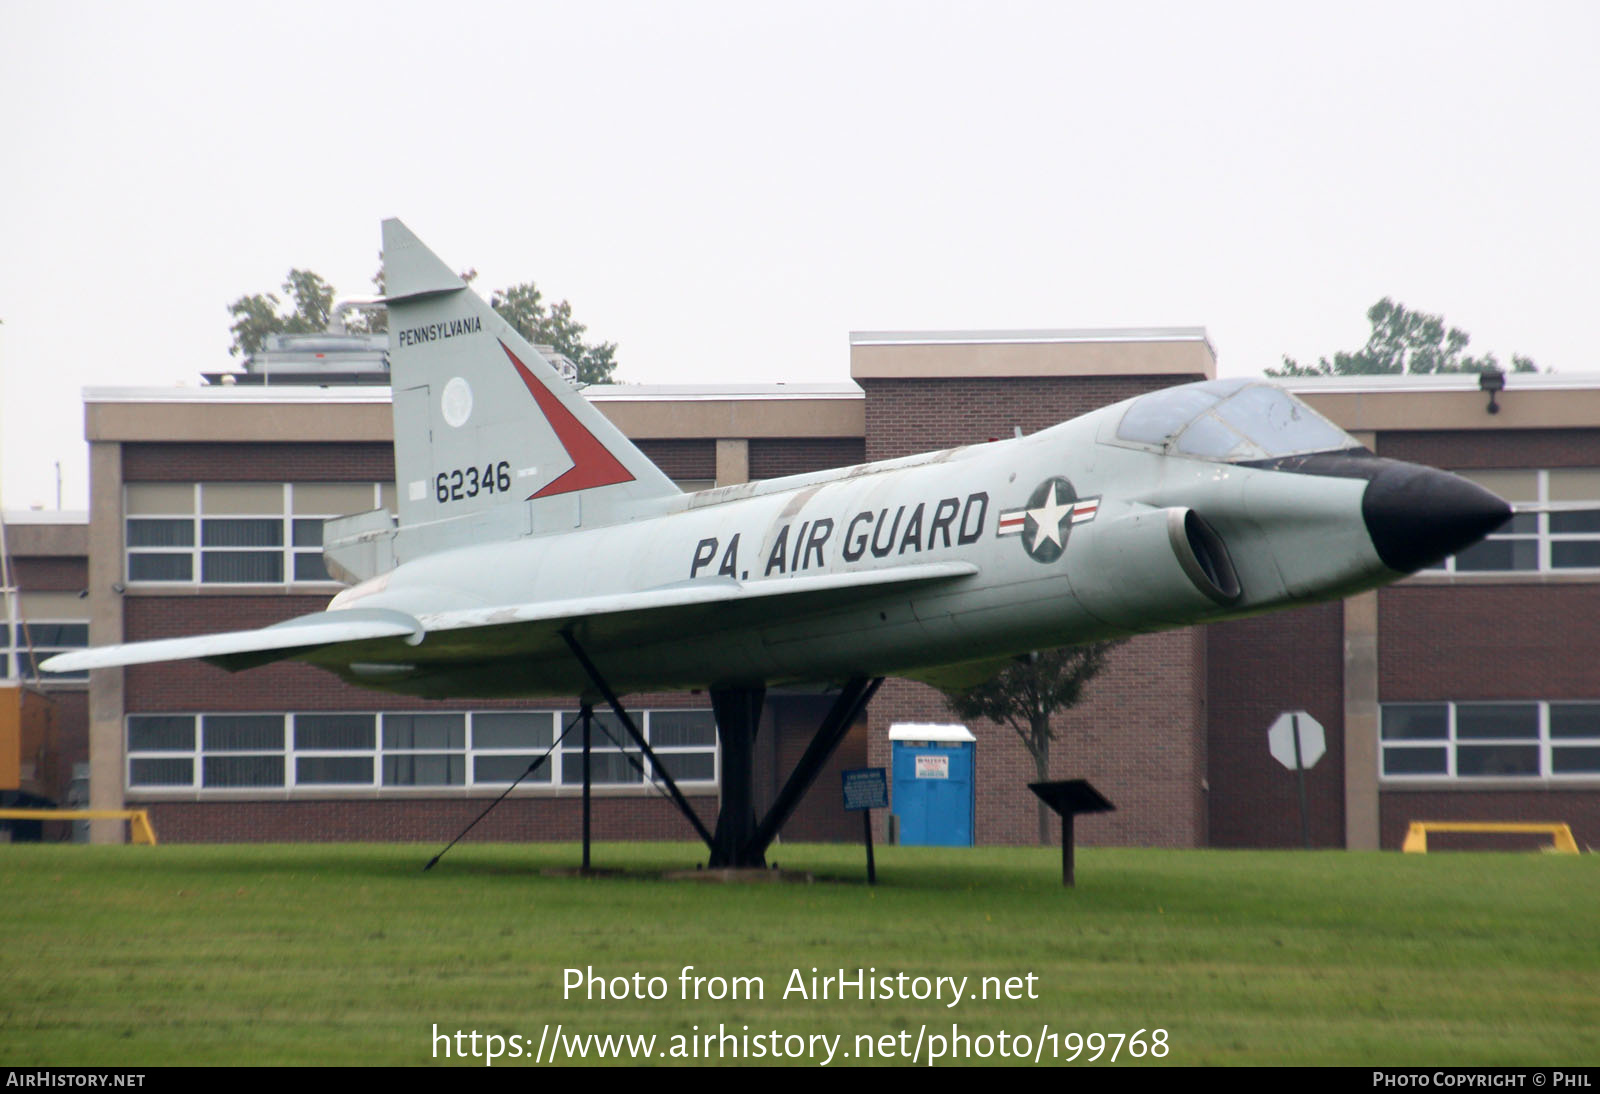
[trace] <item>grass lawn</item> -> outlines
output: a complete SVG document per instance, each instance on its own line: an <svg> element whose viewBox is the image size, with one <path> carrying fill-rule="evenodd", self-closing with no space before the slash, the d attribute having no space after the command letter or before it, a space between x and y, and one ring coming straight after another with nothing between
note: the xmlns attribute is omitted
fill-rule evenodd
<svg viewBox="0 0 1600 1094"><path fill-rule="evenodd" d="M625 872L597 878L543 876L542 870L576 864L575 845L461 845L425 875L432 845L156 846L9 845L0 848L6 946L0 954L0 1065L320 1064L410 1065L436 1062L434 1031L520 1036L523 1052L552 1034L653 1034L658 1057L706 1033L837 1039L834 1065L862 1062L857 1040L894 1035L897 1053L921 1036L920 1061L956 1028L995 1064L1002 1030L1066 1061L1075 1034L1165 1031L1167 1055L1119 1064L1596 1065L1600 1059L1600 860L1591 855L1080 850L1077 889L1061 888L1057 850L878 848L878 886L866 887L860 846L776 846L772 859L818 876L816 885L664 882L657 873L703 859L703 850L680 844L598 844L595 863ZM949 981L939 999L807 997L815 975L882 978L966 978L963 998L952 1007ZM563 990L570 968L607 977L660 977L665 999L589 999ZM685 999L682 969L694 976L740 978L762 998ZM1012 998L978 998L983 977L1014 981ZM784 997L797 969L809 991Z"/></svg>

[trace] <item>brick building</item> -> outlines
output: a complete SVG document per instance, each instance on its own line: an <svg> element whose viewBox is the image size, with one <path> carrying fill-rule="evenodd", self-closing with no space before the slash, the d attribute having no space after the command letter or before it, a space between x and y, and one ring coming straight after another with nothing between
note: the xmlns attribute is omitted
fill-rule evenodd
<svg viewBox="0 0 1600 1094"><path fill-rule="evenodd" d="M1409 819L1567 820L1585 844L1600 840L1600 384L1578 378L1515 376L1492 416L1472 377L1346 379L1296 383L1297 393L1380 454L1461 471L1518 504L1518 517L1484 544L1397 585L1337 603L1137 638L1120 647L1080 707L1063 717L1052 773L1090 779L1119 809L1078 822L1084 842L1169 846L1294 846L1301 840L1294 781L1266 752L1265 730L1281 710L1306 709L1327 729L1328 753L1308 775L1312 842L1321 847L1396 848ZM337 589L320 564L321 519L391 502L394 477L387 387L263 388L215 385L188 389L97 389L85 393L92 489L87 522L13 524L11 548L26 610L64 644L103 643L253 627L322 608ZM87 760L95 806L146 805L163 840L448 839L570 722L571 703L412 701L349 687L307 666L278 664L234 675L193 662L97 671L91 680L45 684L60 704L63 728L56 776ZM1215 376L1215 358L1202 330L858 334L851 339L851 384L589 388L588 396L686 490L828 468L1027 432L1157 387ZM858 839L859 829L839 807L838 768L888 762L891 722L950 720L937 693L913 682L887 681L783 833L785 839ZM705 694L628 697L702 817L715 816L720 761ZM978 725L978 843L1029 843L1036 837L1032 761L1008 728ZM693 838L689 827L608 741L601 742L595 823L597 837ZM473 833L487 839L575 839L579 829L572 738L544 772ZM820 693L773 693L757 741L758 793L773 797L829 701Z"/></svg>

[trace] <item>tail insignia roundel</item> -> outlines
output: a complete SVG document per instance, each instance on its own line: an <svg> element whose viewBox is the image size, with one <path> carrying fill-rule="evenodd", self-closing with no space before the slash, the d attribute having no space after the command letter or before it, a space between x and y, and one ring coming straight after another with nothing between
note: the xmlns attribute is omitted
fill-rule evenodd
<svg viewBox="0 0 1600 1094"><path fill-rule="evenodd" d="M580 423L543 383L539 382L512 350L502 341L500 345L533 397L573 464L571 468L526 499L531 500L613 484L631 481L635 478L611 452Z"/></svg>

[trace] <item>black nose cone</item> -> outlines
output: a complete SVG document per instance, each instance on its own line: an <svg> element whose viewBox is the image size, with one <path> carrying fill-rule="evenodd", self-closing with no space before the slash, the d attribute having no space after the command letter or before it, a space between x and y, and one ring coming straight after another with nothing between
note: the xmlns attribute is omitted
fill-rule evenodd
<svg viewBox="0 0 1600 1094"><path fill-rule="evenodd" d="M1374 546L1385 565L1401 573L1413 573L1469 546L1505 523L1512 515L1510 506L1495 494L1461 477L1419 465L1391 462L1371 480L1363 495L1363 516Z"/></svg>

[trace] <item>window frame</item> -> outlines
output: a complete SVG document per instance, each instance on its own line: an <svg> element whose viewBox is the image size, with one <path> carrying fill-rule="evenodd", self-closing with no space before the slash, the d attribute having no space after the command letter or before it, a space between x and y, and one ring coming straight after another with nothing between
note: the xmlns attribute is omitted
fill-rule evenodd
<svg viewBox="0 0 1600 1094"><path fill-rule="evenodd" d="M200 794L233 797L267 794L273 796L327 796L351 792L397 796L478 794L504 791L516 778L477 778L477 759L536 758L548 747L477 743L479 717L519 713L549 720L549 739L553 744L570 721L574 726L535 776L520 783L518 790L558 797L581 786L581 775L563 782L563 765L570 758L575 771L581 755L581 733L576 724L577 711L544 708L478 710L467 708L446 711L374 710L137 712L124 716L124 789L129 795ZM283 748L207 749L204 719L237 716L277 718L283 726ZM419 716L459 717L464 721L463 746L391 746L385 743L385 719ZM312 748L300 745L298 719L330 716L370 718L373 731L371 747ZM250 786L206 786L206 759L220 757L282 757L283 782ZM462 781L446 783L392 783L385 780L386 760L421 756L460 757ZM191 730L189 748L132 748L132 731L140 719L188 719ZM367 759L371 761L367 781L330 782L301 780L299 761L303 759ZM652 746L666 763L676 755L711 756L711 779L677 779L686 790L702 792L720 787L721 747L713 723L712 743ZM191 766L188 783L135 783L135 764L163 760L187 760ZM629 742L626 751L638 757L647 774L632 780L591 782L597 790L651 794L660 784L648 759ZM713 718L706 708L666 708L634 712L650 742L654 715L691 713ZM593 748L596 754L619 755L623 750L598 731Z"/></svg>
<svg viewBox="0 0 1600 1094"><path fill-rule="evenodd" d="M1555 766L1555 752L1563 748L1600 749L1600 726L1592 737L1551 735L1551 707L1592 705L1600 717L1600 700L1586 699L1544 700L1495 700L1385 702L1380 704L1378 742L1378 777L1381 784L1422 783L1465 789L1505 782L1519 785L1600 782L1600 764L1592 771L1558 772ZM1460 712L1496 706L1536 708L1536 732L1534 736L1499 735L1491 736L1461 735ZM1486 774L1462 773L1461 754L1462 749L1497 748L1535 748L1537 757L1537 770L1527 773L1499 772ZM1386 738L1383 715L1388 711L1403 708L1445 708L1445 735L1425 738ZM1444 772L1388 772L1388 756L1443 748L1446 764Z"/></svg>
<svg viewBox="0 0 1600 1094"><path fill-rule="evenodd" d="M1455 473L1471 480L1475 474L1530 473L1535 476L1536 496L1533 500L1513 502L1513 525L1519 517L1533 517L1535 527L1530 531L1507 529L1490 533L1481 543L1486 544L1509 543L1533 543L1535 550L1534 566L1527 568L1463 568L1458 565L1459 552L1421 571L1425 575L1448 575L1456 577L1503 577L1535 574L1576 575L1600 575L1600 566L1557 566L1553 564L1554 546L1578 542L1600 544L1600 530L1589 532L1555 532L1551 531L1552 517L1558 513L1600 512L1600 499L1551 501L1551 472L1584 471L1600 474L1600 468L1569 468L1487 468L1462 470ZM1475 543L1468 551L1480 546Z"/></svg>
<svg viewBox="0 0 1600 1094"><path fill-rule="evenodd" d="M343 584L331 576L301 578L297 574L303 558L315 558L326 575L320 534L322 522L351 514L296 512L294 482L268 483L200 482L185 484L147 484L189 487L191 500L188 512L165 511L129 512L128 490L145 484L132 482L124 487L123 524L123 572L125 584L134 589L212 588L282 589L299 586L331 587ZM253 553L277 555L281 572L277 580L205 580L206 559ZM207 512L206 491L240 486L276 487L280 494L277 511L235 512ZM207 521L275 521L280 531L276 545L209 545L205 542ZM188 527L188 544L169 546L133 546L133 524L143 521L185 522ZM187 558L190 576L183 578L134 577L135 559ZM370 508L382 508L391 503L393 484L357 482L353 483L301 483L305 486L340 486L370 490ZM317 527L316 545L297 543L296 528Z"/></svg>
<svg viewBox="0 0 1600 1094"><path fill-rule="evenodd" d="M85 684L88 680L88 669L67 673L41 673L32 670L38 663L57 654L88 648L89 619L45 618L28 618L19 614L14 621L0 616L0 625L5 631L0 642L0 680L49 684ZM84 639L81 645L31 641L32 663L29 663L30 640L37 637L38 629L45 627L83 627Z"/></svg>

